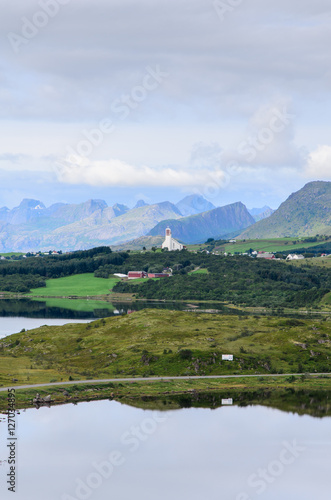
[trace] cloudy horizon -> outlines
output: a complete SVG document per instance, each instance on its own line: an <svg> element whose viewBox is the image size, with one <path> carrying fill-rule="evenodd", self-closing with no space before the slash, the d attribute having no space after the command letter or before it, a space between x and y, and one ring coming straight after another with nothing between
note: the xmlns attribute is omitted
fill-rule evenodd
<svg viewBox="0 0 331 500"><path fill-rule="evenodd" d="M15 207L24 198L36 198L49 205L55 202L79 203L91 198L102 198L110 205L117 202L133 206L140 197L151 203L168 200L175 203L188 194L197 192L218 206L242 200L248 207L268 205L275 209L293 192L312 180L331 180L331 142L326 120L330 110L330 84L329 55L331 5L325 0L277 1L247 0L161 0L157 1L107 0L18 0L3 6L0 27L2 36L0 69L2 138L0 152L0 206Z"/></svg>

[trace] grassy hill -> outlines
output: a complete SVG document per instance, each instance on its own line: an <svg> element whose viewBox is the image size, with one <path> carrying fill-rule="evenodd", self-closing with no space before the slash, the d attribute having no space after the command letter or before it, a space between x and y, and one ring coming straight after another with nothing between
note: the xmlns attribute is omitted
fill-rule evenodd
<svg viewBox="0 0 331 500"><path fill-rule="evenodd" d="M250 239L257 238L261 239L270 238L307 236L312 236L319 234L331 235L331 182L316 181L308 183L300 190L292 195L268 218L258 222L240 234L239 239Z"/></svg>
<svg viewBox="0 0 331 500"><path fill-rule="evenodd" d="M146 309L129 315L104 319L87 324L70 324L59 327L43 327L9 336L0 342L0 384L5 385L14 383L23 384L66 380L70 377L76 379L121 377L125 376L180 375L252 374L314 372L318 373L330 371L330 317L300 320L287 318L215 315ZM234 362L222 361L222 354L234 354Z"/></svg>

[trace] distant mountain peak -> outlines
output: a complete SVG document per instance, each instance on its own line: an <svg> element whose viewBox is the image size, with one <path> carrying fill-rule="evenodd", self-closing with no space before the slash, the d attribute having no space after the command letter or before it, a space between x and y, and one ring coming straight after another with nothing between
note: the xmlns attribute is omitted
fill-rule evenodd
<svg viewBox="0 0 331 500"><path fill-rule="evenodd" d="M44 204L39 200L31 199L23 199L18 208L19 209L44 209L46 208Z"/></svg>
<svg viewBox="0 0 331 500"><path fill-rule="evenodd" d="M140 201L139 199L134 207L133 207L134 209L143 207L148 205L144 200L140 199Z"/></svg>
<svg viewBox="0 0 331 500"><path fill-rule="evenodd" d="M274 212L275 211L268 206L265 206L261 208L257 208L249 209L248 211L252 216L256 222L262 220L271 216Z"/></svg>
<svg viewBox="0 0 331 500"><path fill-rule="evenodd" d="M177 203L176 205L179 210L183 216L188 216L197 214L205 212L217 208L213 204L206 200L202 195L197 194L193 194L187 196Z"/></svg>

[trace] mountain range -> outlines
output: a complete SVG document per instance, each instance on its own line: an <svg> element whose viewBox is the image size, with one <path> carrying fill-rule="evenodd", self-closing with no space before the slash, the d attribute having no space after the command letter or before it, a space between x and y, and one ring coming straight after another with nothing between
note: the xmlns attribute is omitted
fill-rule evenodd
<svg viewBox="0 0 331 500"><path fill-rule="evenodd" d="M141 248L159 245L164 236L165 228L170 225L174 237L187 244L204 242L209 238L221 238L236 236L242 239L307 236L313 236L317 234L331 235L331 182L316 181L309 183L299 191L293 194L275 211L266 206L249 210L240 202L218 208L198 194L187 196L176 204L166 201L159 203L149 204L140 199L133 208L117 203L110 207L104 200L89 200L80 204L72 204L56 203L47 208L40 200L24 199L19 206L11 210L6 207L0 208L0 252L31 251L59 249L66 251L85 249L100 245L121 246L127 244L127 248Z"/></svg>

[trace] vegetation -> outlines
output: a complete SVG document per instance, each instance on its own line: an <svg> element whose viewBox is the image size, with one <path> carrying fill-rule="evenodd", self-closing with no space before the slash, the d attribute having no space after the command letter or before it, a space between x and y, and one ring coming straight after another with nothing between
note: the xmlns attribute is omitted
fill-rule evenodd
<svg viewBox="0 0 331 500"><path fill-rule="evenodd" d="M184 251L166 252L112 252L107 246L94 249L55 257L32 258L21 261L0 261L0 290L11 292L28 292L32 287L34 295L57 296L92 296L108 294L112 288L115 294L125 293L140 298L166 300L183 300L218 301L227 302L238 306L278 308L317 307L321 301L331 290L331 269L313 265L309 266L269 261L242 256L227 257L209 254ZM170 279L123 282L114 277L114 273L126 274L131 270L143 270L149 272L161 272L168 267L172 269L173 275Z"/></svg>
<svg viewBox="0 0 331 500"><path fill-rule="evenodd" d="M308 183L301 189L292 195L268 218L258 222L244 231L239 238L276 238L289 236L294 237L309 237L318 234L322 234L331 235L331 220L330 216L331 212L331 182L316 181Z"/></svg>
<svg viewBox="0 0 331 500"><path fill-rule="evenodd" d="M63 326L43 327L9 336L0 342L0 384L4 385L59 382L71 379L78 380L86 378L96 379L118 377L143 376L214 375L286 373L328 373L330 368L329 358L330 350L330 317L319 318L314 320L270 317L217 315L146 309L129 315L104 319L87 324L70 324ZM234 362L222 361L222 354L234 354Z"/></svg>
<svg viewBox="0 0 331 500"><path fill-rule="evenodd" d="M149 280L139 285L121 282L114 287L114 291L120 293L135 293L138 298L176 300L213 300L224 301L237 305L243 305L251 307L259 306L273 308L315 307L331 289L331 271L318 267L306 268L298 266L294 266L281 262L272 262L261 259L254 259L247 257L224 257L209 255L203 256L204 266L210 274L201 274L195 273L188 275L191 263L202 258L190 254L186 254L191 258L175 269L175 275L170 279L157 281Z"/></svg>
<svg viewBox="0 0 331 500"><path fill-rule="evenodd" d="M239 253L245 253L253 250L266 252L281 253L285 257L290 253L307 253L307 252L315 254L319 253L323 253L331 250L331 237L319 236L318 237L300 238L280 238L258 239L254 239L236 240L236 243L229 243L228 241L220 240L213 241L201 246L195 246L194 249L204 248L210 251L225 252L234 254Z"/></svg>
<svg viewBox="0 0 331 500"><path fill-rule="evenodd" d="M90 296L105 295L109 293L119 280L119 278L113 277L109 279L96 278L93 273L87 273L85 274L80 274L63 278L47 280L45 289L42 289L42 295L54 297L57 296ZM30 290L32 295L40 295L41 290L38 288Z"/></svg>

